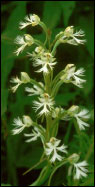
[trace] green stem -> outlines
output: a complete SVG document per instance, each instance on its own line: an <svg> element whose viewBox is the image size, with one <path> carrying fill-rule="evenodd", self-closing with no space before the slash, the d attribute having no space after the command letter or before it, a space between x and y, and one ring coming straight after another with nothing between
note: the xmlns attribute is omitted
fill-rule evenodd
<svg viewBox="0 0 95 187"><path fill-rule="evenodd" d="M58 132L59 123L58 122L54 125L56 126L53 126L52 135L52 137L56 137Z"/></svg>
<svg viewBox="0 0 95 187"><path fill-rule="evenodd" d="M42 46L46 51L46 48L44 44L40 41L35 39L35 44L39 46Z"/></svg>
<svg viewBox="0 0 95 187"><path fill-rule="evenodd" d="M51 166L50 165L45 167L44 167L40 174L40 175L36 181L30 185L28 186L40 186L44 184L47 179L48 179L50 175L52 170L51 171Z"/></svg>
<svg viewBox="0 0 95 187"><path fill-rule="evenodd" d="M86 159L88 161L93 152L94 148L94 137L93 140L92 145L91 143L88 149L88 151L85 157L85 161Z"/></svg>
<svg viewBox="0 0 95 187"><path fill-rule="evenodd" d="M51 75L49 72L46 76L44 73L44 79L45 83L46 91L50 96L51 93L51 77L50 79Z"/></svg>
<svg viewBox="0 0 95 187"><path fill-rule="evenodd" d="M56 166L51 174L48 182L48 186L50 186L51 180L53 176L57 169L64 165L64 164L68 163L68 160L67 159L63 159L65 160L63 161L59 164L57 165L59 166Z"/></svg>
<svg viewBox="0 0 95 187"><path fill-rule="evenodd" d="M8 171L8 179L9 181L7 182L11 183L12 182L14 186L18 186L17 175L16 170L14 157L12 157L13 151L12 144L12 140L10 136L7 138L7 143L6 141L7 147L7 157Z"/></svg>
<svg viewBox="0 0 95 187"><path fill-rule="evenodd" d="M59 72L52 82L52 86L51 84L52 87L57 84L57 83L60 79L61 75L63 75L64 70L63 70Z"/></svg>
<svg viewBox="0 0 95 187"><path fill-rule="evenodd" d="M79 180L74 180L73 185L74 186L78 186L79 184Z"/></svg>
<svg viewBox="0 0 95 187"><path fill-rule="evenodd" d="M51 93L52 97L55 97L60 87L63 83L63 81L61 80L55 85L54 86L52 89L52 95Z"/></svg>
<svg viewBox="0 0 95 187"><path fill-rule="evenodd" d="M51 130L51 137L56 137L58 132L59 121L60 119L59 118L55 118L52 123Z"/></svg>
<svg viewBox="0 0 95 187"><path fill-rule="evenodd" d="M60 40L61 37L64 36L64 33L61 34L55 38L51 44L51 49L52 47L56 42L56 41Z"/></svg>
<svg viewBox="0 0 95 187"><path fill-rule="evenodd" d="M43 87L36 81L33 79L32 80L31 78L30 83L37 86L43 90L44 91Z"/></svg>
<svg viewBox="0 0 95 187"><path fill-rule="evenodd" d="M72 124L71 122L68 126L67 132L64 138L64 140L65 144L68 144L69 139L71 131L72 125Z"/></svg>
<svg viewBox="0 0 95 187"><path fill-rule="evenodd" d="M42 28L46 34L46 39L44 43L45 46L48 41L48 45L50 48L50 38L48 34L48 30L46 26L43 22L40 22L39 24Z"/></svg>
<svg viewBox="0 0 95 187"><path fill-rule="evenodd" d="M46 116L46 124L47 122L46 129L47 127L46 132L47 135L45 136L47 136L46 141L49 141L50 137L50 129L52 122L52 118L51 114L50 114ZM48 75L44 75L45 84L46 90L46 91L50 96L51 94L51 74L49 73Z"/></svg>
<svg viewBox="0 0 95 187"><path fill-rule="evenodd" d="M45 159L41 160L33 166L27 170L27 171L22 174L25 175L35 168L36 168L47 159L43 158Z"/></svg>
<svg viewBox="0 0 95 187"><path fill-rule="evenodd" d="M46 134L47 132L47 137L46 141L50 141L49 140L51 136L50 137L51 132L50 134L51 131L52 119L51 115L48 115L46 118L47 125Z"/></svg>
<svg viewBox="0 0 95 187"><path fill-rule="evenodd" d="M77 123L75 119L73 120L74 122L74 124L77 134L80 135L80 130Z"/></svg>
<svg viewBox="0 0 95 187"><path fill-rule="evenodd" d="M54 57L56 50L56 49L60 43L60 41L58 39L55 44L51 53Z"/></svg>
<svg viewBox="0 0 95 187"><path fill-rule="evenodd" d="M82 150L82 146L81 135L80 137L81 133L79 127L75 119L72 121L74 121L74 125L77 133L79 137L79 140L80 150Z"/></svg>

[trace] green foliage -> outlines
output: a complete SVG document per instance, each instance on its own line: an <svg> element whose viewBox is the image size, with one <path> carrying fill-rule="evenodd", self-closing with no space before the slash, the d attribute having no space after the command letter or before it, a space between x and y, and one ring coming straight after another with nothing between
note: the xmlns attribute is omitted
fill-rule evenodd
<svg viewBox="0 0 95 187"><path fill-rule="evenodd" d="M6 26L6 30L3 32L1 37L2 41L1 45L2 45L1 55L2 55L1 67L2 77L1 83L2 87L2 96L1 94L2 100L1 98L2 102L2 114L4 113L7 107L6 108L7 104L7 100L9 89L10 88L5 89L5 86L7 83L8 78L9 74L11 71L13 67L14 63L15 57L13 53L14 49L14 39L18 33L18 26L14 23L17 23L18 24L20 20L24 17L26 13L25 8L26 2L20 2L20 3L16 5L16 7L9 18L8 22ZM22 6L22 10L21 12L21 8ZM19 16L19 17L17 16L18 14ZM4 110L3 108L4 106Z"/></svg>
<svg viewBox="0 0 95 187"><path fill-rule="evenodd" d="M74 10L76 3L75 1L64 1L59 3L61 3L61 4L63 16L64 23L65 27L68 26L69 19L71 16Z"/></svg>
<svg viewBox="0 0 95 187"><path fill-rule="evenodd" d="M56 27L60 19L61 13L61 5L59 0L59 2L53 1L55 2L51 1L46 1L44 5L43 17L43 21L46 23L47 23L48 28L52 29ZM53 11L53 15L52 13Z"/></svg>
<svg viewBox="0 0 95 187"><path fill-rule="evenodd" d="M27 148L27 147L24 143L20 153L19 154L19 159L17 161L16 166L19 167L26 167L27 168L34 167L32 166L38 162L40 157L41 157L42 153L43 150L41 146L37 145L37 149L35 149L35 145L36 147L35 142L32 147L32 148L31 150L29 146L30 151L27 152ZM26 154L23 153L25 153L26 151Z"/></svg>
<svg viewBox="0 0 95 187"><path fill-rule="evenodd" d="M9 184L1 184L1 186L12 186Z"/></svg>
<svg viewBox="0 0 95 187"><path fill-rule="evenodd" d="M65 105L63 106L68 106L68 104L69 102L74 100L76 95L77 95L77 92L73 93L69 93L59 94L56 96L56 105L63 105L61 106ZM63 96L64 94L64 98Z"/></svg>
<svg viewBox="0 0 95 187"><path fill-rule="evenodd" d="M94 31L94 25L93 24L94 20L93 13L92 13L88 15L86 21L85 18L82 16L80 16L79 23L80 25L85 31L87 39L87 43L86 43L88 51L89 51L90 55L94 58L94 34L93 29ZM89 28L88 25L88 21L89 23Z"/></svg>
<svg viewBox="0 0 95 187"><path fill-rule="evenodd" d="M64 107L69 107L69 105L78 104L87 108L93 113L93 69L94 47L94 31L93 27L94 23L93 16L93 5L92 1L85 2L67 1L46 1L37 3L36 1L18 1L10 2L2 1L2 24L1 47L1 53L2 57L1 66L1 105L2 127L2 148L3 146L2 157L3 166L2 173L2 183L7 183L0 186L22 185L25 183L27 186L24 176L21 183L20 177L22 173L36 164L39 160L42 154L42 149L41 145L37 142L33 144L26 144L22 135L13 137L11 136L12 122L14 117L21 116L25 113L30 115L31 117L35 119L35 115L32 109L32 102L35 96L31 97L26 96L23 91L23 86L19 88L17 93L13 95L10 91L10 77L17 75L19 76L21 70L27 72L38 81L42 79L41 75L36 75L30 62L28 63L26 58L22 54L19 59L13 54L16 47L14 44L14 40L16 36L22 34L18 27L19 22L24 18L26 14L31 13L37 13L46 24L50 30L52 29L53 33L51 36L51 40L53 40L55 35L69 25L74 25L77 29L77 25L85 31L86 35L87 42L85 47L73 47L65 45L58 47L58 51L55 58L59 59L54 75L55 75L64 68L67 63L75 63L77 67L82 66L86 69L86 78L87 82L85 85L84 89L77 89L69 84L64 84L56 97L56 104ZM89 122L90 126L89 130L80 134L74 136L75 132L73 125L73 123L64 124L64 133L63 130L63 122L61 122L60 127L61 129L59 133L60 138L67 144L68 143L70 154L71 154L75 151L80 153L82 159L88 160L90 166L89 170L90 172L87 178L80 182L79 186L94 186L94 182L93 155L94 144L93 141L93 122L94 118L92 113L92 117ZM55 181L54 185L60 185L60 181L68 186L69 182L72 184L72 180L67 178L64 182L65 169L61 164L62 171L55 172L59 167L55 169L52 175L52 179L57 177L57 181ZM38 39L44 40L44 35L40 29L37 26L36 29L37 33L35 35L32 29L26 31L32 33L35 38L38 37ZM35 168L38 169L43 168L45 164L43 164ZM17 176L17 168L21 169ZM61 174L59 174L63 172L63 181ZM31 178L30 183L33 182Z"/></svg>

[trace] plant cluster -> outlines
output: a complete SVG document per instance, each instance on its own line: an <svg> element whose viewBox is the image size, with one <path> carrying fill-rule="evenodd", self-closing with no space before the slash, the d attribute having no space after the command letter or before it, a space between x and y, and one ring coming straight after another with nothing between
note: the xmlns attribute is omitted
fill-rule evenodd
<svg viewBox="0 0 95 187"><path fill-rule="evenodd" d="M55 57L57 47L62 43L66 43L71 45L75 45L77 46L85 43L87 41L83 39L85 34L81 29L76 32L74 26L68 26L67 28L56 35L54 41L52 42L49 34L48 29L44 23L40 19L37 15L33 14L25 17L24 21L19 23L19 28L23 29L29 26L36 27L34 26L38 25L42 28L46 35L46 38L44 42L39 41L28 34L24 34L23 36L19 36L15 39L15 43L19 46L14 53L18 56L21 52L22 53L24 49L33 45L36 45L35 50L31 53L27 51L27 55L33 63L33 65L37 73L42 73L43 77L43 82L39 82L30 77L26 72L21 72L20 78L14 76L10 81L16 85L11 87L14 94L20 85L30 83L31 87L25 87L25 91L27 92L29 96L37 95L37 100L33 101L33 107L37 115L37 120L33 121L30 116L24 115L23 114L22 118L18 117L13 121L14 128L12 131L13 135L21 133L24 129L29 128L31 133L23 133L26 138L26 142L31 142L35 141L40 138L43 146L43 154L40 160L40 163L46 160L46 164L44 168L43 168L39 177L31 186L36 185L40 186L42 184L48 179L48 185L50 185L51 179L56 169L68 163L70 165L68 169L68 175L73 177L74 180L78 180L83 177L87 177L88 172L87 168L88 164L85 160L81 161L81 158L79 154L75 153L71 155L69 153L69 149L68 145L64 145L57 137L58 133L60 120L67 121L69 125L69 120L73 120L75 127L77 131L85 130L86 127L90 127L87 121L90 117L90 114L88 110L84 108L80 108L79 106L75 105L71 106L67 109L61 107L56 105L55 98L60 88L63 83L67 84L71 83L80 88L82 88L85 82L84 75L85 71L84 68L77 69L74 64L67 64L65 68L60 71L54 78L53 74L54 68L57 63L58 63ZM42 121L42 124L46 122L44 126L40 124Z"/></svg>

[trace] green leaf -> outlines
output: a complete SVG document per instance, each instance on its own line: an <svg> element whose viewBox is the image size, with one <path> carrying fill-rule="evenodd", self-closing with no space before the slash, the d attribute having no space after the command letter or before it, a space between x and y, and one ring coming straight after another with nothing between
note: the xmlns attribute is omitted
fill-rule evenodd
<svg viewBox="0 0 95 187"><path fill-rule="evenodd" d="M92 91L94 84L94 80L93 82L94 74L93 76L94 71L93 73L93 67L92 69L93 66L88 66L88 68L86 70L86 84L84 86L84 93L87 95L92 92ZM88 57L89 61L90 65L91 65L91 59L89 58Z"/></svg>
<svg viewBox="0 0 95 187"><path fill-rule="evenodd" d="M93 13L91 13L86 17L80 16L79 23L79 24L85 32L86 34L86 38L87 40L86 45L89 52L92 57L94 58L94 20ZM88 24L89 22L89 26Z"/></svg>
<svg viewBox="0 0 95 187"><path fill-rule="evenodd" d="M47 163L46 159L42 159L44 160L41 160L34 165L33 166L23 173L23 175L27 175L26 174L34 169L39 168L37 169L41 168L45 167L45 166ZM44 162L44 163L43 164L43 162Z"/></svg>
<svg viewBox="0 0 95 187"><path fill-rule="evenodd" d="M51 29L55 28L57 25L59 21L61 14L61 9L60 2L56 1L46 1L44 6L43 17L43 21L47 26L48 27Z"/></svg>
<svg viewBox="0 0 95 187"><path fill-rule="evenodd" d="M81 183L80 186L94 186L94 173L90 175L89 176L85 181L86 182Z"/></svg>
<svg viewBox="0 0 95 187"><path fill-rule="evenodd" d="M47 180L51 173L52 167L51 169L51 165L48 164L48 165L44 167L40 174L38 178L35 182L28 186L40 186L44 184Z"/></svg>
<svg viewBox="0 0 95 187"><path fill-rule="evenodd" d="M1 184L1 186L12 186L9 184Z"/></svg>
<svg viewBox="0 0 95 187"><path fill-rule="evenodd" d="M29 168L36 164L39 160L39 157L40 159L43 151L43 148L39 146L38 146L34 141L30 150L30 147L27 147L30 145L25 145L27 143L24 143L24 144L22 147L17 160L16 162L16 166L19 167L24 167ZM23 153L27 152L26 153L26 154ZM28 151L26 150L29 149Z"/></svg>
<svg viewBox="0 0 95 187"><path fill-rule="evenodd" d="M2 115L6 110L7 101L8 93L8 88L6 88L6 85L8 80L8 76L12 69L14 64L15 55L13 54L14 48L14 39L17 35L19 33L18 24L21 19L25 16L26 10L25 11L26 6L26 2L19 2L18 6L16 6L16 7L11 14L11 16L9 18L6 29L3 33L2 36L2 45L1 54L2 58L1 67L2 78L1 82L2 88Z"/></svg>
<svg viewBox="0 0 95 187"><path fill-rule="evenodd" d="M63 14L64 22L63 20L65 27L69 25L68 24L70 17L72 14L75 7L76 3L75 1L62 1L61 3Z"/></svg>
<svg viewBox="0 0 95 187"><path fill-rule="evenodd" d="M6 89L1 89L1 116L6 112L7 108L7 104L8 92Z"/></svg>
<svg viewBox="0 0 95 187"><path fill-rule="evenodd" d="M67 93L62 94L58 94L55 99L56 101L57 106L58 105L62 105L67 106L68 102L74 99L77 94L77 92L73 93L69 93L65 94Z"/></svg>
<svg viewBox="0 0 95 187"><path fill-rule="evenodd" d="M64 159L64 160L57 164L54 168L51 174L48 182L48 186L50 186L51 180L53 176L57 169L61 167L68 162L67 159Z"/></svg>
<svg viewBox="0 0 95 187"><path fill-rule="evenodd" d="M13 53L15 48L14 41L15 38L20 32L18 28L18 22L22 20L26 13L26 2L19 2L16 7L13 8L11 12L7 22L6 21L6 26L5 30L2 34L2 43L1 53L2 57L1 68L2 79L1 81L2 89L1 93L2 105L2 114L4 114L5 113L7 108L7 104L9 104L8 108L8 112L11 112L13 116L13 111L10 111L9 109L9 105L10 107L11 103L6 103L11 101L8 100L9 80L9 76L12 70L14 64L15 56ZM15 164L16 161L15 152L12 150L17 147L14 140L15 138L9 135L6 140L7 144L6 150L7 152L7 160L8 158L7 166L8 172L7 174L10 182L11 180L13 184L13 186L18 186ZM7 127L9 127L10 119L8 115ZM8 131L9 133L10 135L10 131ZM18 137L17 141L19 139ZM12 145L14 144L15 146ZM6 186L5 184L4 186Z"/></svg>

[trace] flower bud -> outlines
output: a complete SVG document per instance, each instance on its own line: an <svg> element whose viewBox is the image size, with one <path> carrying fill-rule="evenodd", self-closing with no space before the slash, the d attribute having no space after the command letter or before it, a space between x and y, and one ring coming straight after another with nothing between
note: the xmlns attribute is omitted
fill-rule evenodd
<svg viewBox="0 0 95 187"><path fill-rule="evenodd" d="M64 71L66 72L75 66L73 65L75 64L69 64L65 67Z"/></svg>
<svg viewBox="0 0 95 187"><path fill-rule="evenodd" d="M35 48L35 52L38 53L40 53L44 51L43 47L41 46L39 46Z"/></svg>
<svg viewBox="0 0 95 187"><path fill-rule="evenodd" d="M30 78L28 74L25 72L21 72L21 80L23 83L27 83L30 82Z"/></svg>
<svg viewBox="0 0 95 187"><path fill-rule="evenodd" d="M24 34L25 40L25 41L29 47L30 46L34 43L34 40L32 36L28 34Z"/></svg>
<svg viewBox="0 0 95 187"><path fill-rule="evenodd" d="M40 20L39 16L38 16L34 14L32 16L32 26L35 26L39 24Z"/></svg>
<svg viewBox="0 0 95 187"><path fill-rule="evenodd" d="M50 142L50 143L54 143L56 140L56 138L55 137L51 137Z"/></svg>
<svg viewBox="0 0 95 187"><path fill-rule="evenodd" d="M57 107L53 110L52 115L53 116L51 117L56 118L65 111L64 110L64 109L60 107L61 108Z"/></svg>
<svg viewBox="0 0 95 187"><path fill-rule="evenodd" d="M71 116L74 116L78 111L79 110L79 106L73 105L68 109L67 113Z"/></svg>
<svg viewBox="0 0 95 187"><path fill-rule="evenodd" d="M23 118L24 125L25 124L28 126L26 127L30 127L33 123L32 119L28 116L24 115Z"/></svg>
<svg viewBox="0 0 95 187"><path fill-rule="evenodd" d="M80 157L78 154L75 153L71 155L68 159L68 161L72 164L77 163Z"/></svg>
<svg viewBox="0 0 95 187"><path fill-rule="evenodd" d="M63 31L59 32L55 37L56 39L61 37L64 33Z"/></svg>
<svg viewBox="0 0 95 187"><path fill-rule="evenodd" d="M74 64L68 64L65 68L63 72L63 74L60 79L64 81L66 83L67 83L71 82L72 78L73 73L74 74L76 67L75 68Z"/></svg>
<svg viewBox="0 0 95 187"><path fill-rule="evenodd" d="M70 26L66 28L64 32L64 34L66 37L70 37L72 34L73 36L74 28L73 26Z"/></svg>

